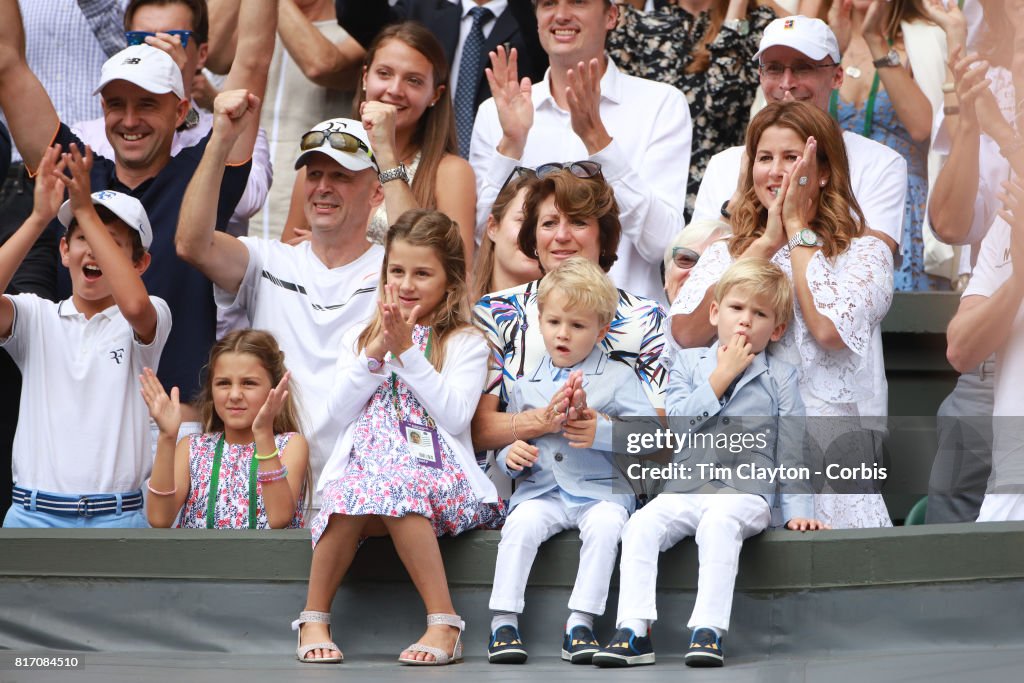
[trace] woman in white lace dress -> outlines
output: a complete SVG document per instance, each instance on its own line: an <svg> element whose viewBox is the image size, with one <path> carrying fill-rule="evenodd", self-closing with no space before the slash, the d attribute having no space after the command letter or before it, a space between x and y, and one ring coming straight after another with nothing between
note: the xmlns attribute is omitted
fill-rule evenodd
<svg viewBox="0 0 1024 683"><path fill-rule="evenodd" d="M890 251L869 229L850 186L848 162L840 131L830 116L807 103L787 102L768 105L750 123L746 140L747 166L741 181L744 195L731 216L733 235L708 247L681 290L671 310L673 334L683 347L706 345L714 334L708 315L712 289L724 270L736 259L753 256L771 259L791 277L796 291L794 321L770 352L801 369L800 389L807 411L810 438L826 451L824 465L851 463L838 457L861 434L857 403L873 396L873 378L883 371L872 353L873 335L891 304L893 288L893 261ZM828 481L841 495L815 495L815 516L836 528L892 526L880 493L848 493L850 481ZM861 482L862 491L882 482L870 480Z"/></svg>

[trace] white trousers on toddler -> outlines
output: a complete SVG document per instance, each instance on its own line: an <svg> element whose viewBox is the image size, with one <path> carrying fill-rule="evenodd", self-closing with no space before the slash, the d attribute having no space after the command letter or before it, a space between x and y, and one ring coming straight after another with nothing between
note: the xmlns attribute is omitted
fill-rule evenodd
<svg viewBox="0 0 1024 683"><path fill-rule="evenodd" d="M558 532L578 527L582 543L578 573L568 605L569 610L601 615L605 609L610 580L615 564L621 530L630 515L621 504L599 501L580 506L567 506L557 490L543 496L522 502L510 513L502 530L497 556L493 586L489 606L492 611L522 613L525 605L524 595L528 577L540 544Z"/></svg>
<svg viewBox="0 0 1024 683"><path fill-rule="evenodd" d="M725 492L717 494L662 494L635 513L623 529L617 628L626 620L657 621L656 584L659 555L688 536L695 536L699 554L699 569L696 602L688 624L689 629L712 626L724 632L728 630L740 551L744 540L768 528L771 520L770 508L764 499L757 495Z"/></svg>

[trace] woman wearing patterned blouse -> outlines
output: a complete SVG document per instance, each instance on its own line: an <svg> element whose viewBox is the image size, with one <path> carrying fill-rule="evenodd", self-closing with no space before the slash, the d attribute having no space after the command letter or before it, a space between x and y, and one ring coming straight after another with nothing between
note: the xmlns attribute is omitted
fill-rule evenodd
<svg viewBox="0 0 1024 683"><path fill-rule="evenodd" d="M686 203L686 220L690 218L701 179L709 159L722 150L741 144L759 83L757 64L753 59L765 26L776 17L775 3L743 0L654 0L654 12L644 13L645 0L630 0L619 4L619 25L608 35L607 50L618 67L625 73L674 85L686 95L693 121L693 145Z"/></svg>
<svg viewBox="0 0 1024 683"><path fill-rule="evenodd" d="M518 242L523 253L537 258L543 272L549 272L570 256L582 256L596 263L607 273L615 261L621 230L613 189L606 183L596 162L584 161L567 164L546 164L535 171L520 168L516 171L540 176L529 185L523 211L524 219ZM473 318L491 344L492 356L487 385L473 420L473 445L478 451L501 448L518 439L529 439L550 432L558 418L550 406L512 415L504 412L511 384L533 371L544 357L545 349L540 330L537 291L540 279L484 296L474 307ZM619 303L609 333L600 344L612 361L626 363L637 374L655 409L664 408L664 384L667 373L658 361L663 351L665 310L657 301L619 290Z"/></svg>

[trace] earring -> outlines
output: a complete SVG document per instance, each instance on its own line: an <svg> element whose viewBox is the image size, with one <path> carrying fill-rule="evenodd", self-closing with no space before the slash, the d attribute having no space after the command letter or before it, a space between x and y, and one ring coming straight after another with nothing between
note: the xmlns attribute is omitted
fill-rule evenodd
<svg viewBox="0 0 1024 683"><path fill-rule="evenodd" d="M823 188L826 186L827 182L828 181L822 180L820 183L820 187Z"/></svg>

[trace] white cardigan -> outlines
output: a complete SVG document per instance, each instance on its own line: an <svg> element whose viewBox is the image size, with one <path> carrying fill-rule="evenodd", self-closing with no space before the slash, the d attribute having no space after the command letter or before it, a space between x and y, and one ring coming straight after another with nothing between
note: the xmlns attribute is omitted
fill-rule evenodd
<svg viewBox="0 0 1024 683"><path fill-rule="evenodd" d="M343 338L328 403L330 418L347 425L338 440L318 480L316 488L320 494L328 482L343 477L347 470L353 445L355 425L376 390L393 372L405 382L435 422L439 433L451 447L478 500L487 503L495 503L498 499L496 489L477 464L471 442L470 425L487 379L489 350L486 341L475 328L468 328L451 336L446 343L443 370L439 374L416 345L405 351L397 361L389 358L378 372L370 372L365 351L356 352L357 341L364 328L356 326Z"/></svg>

